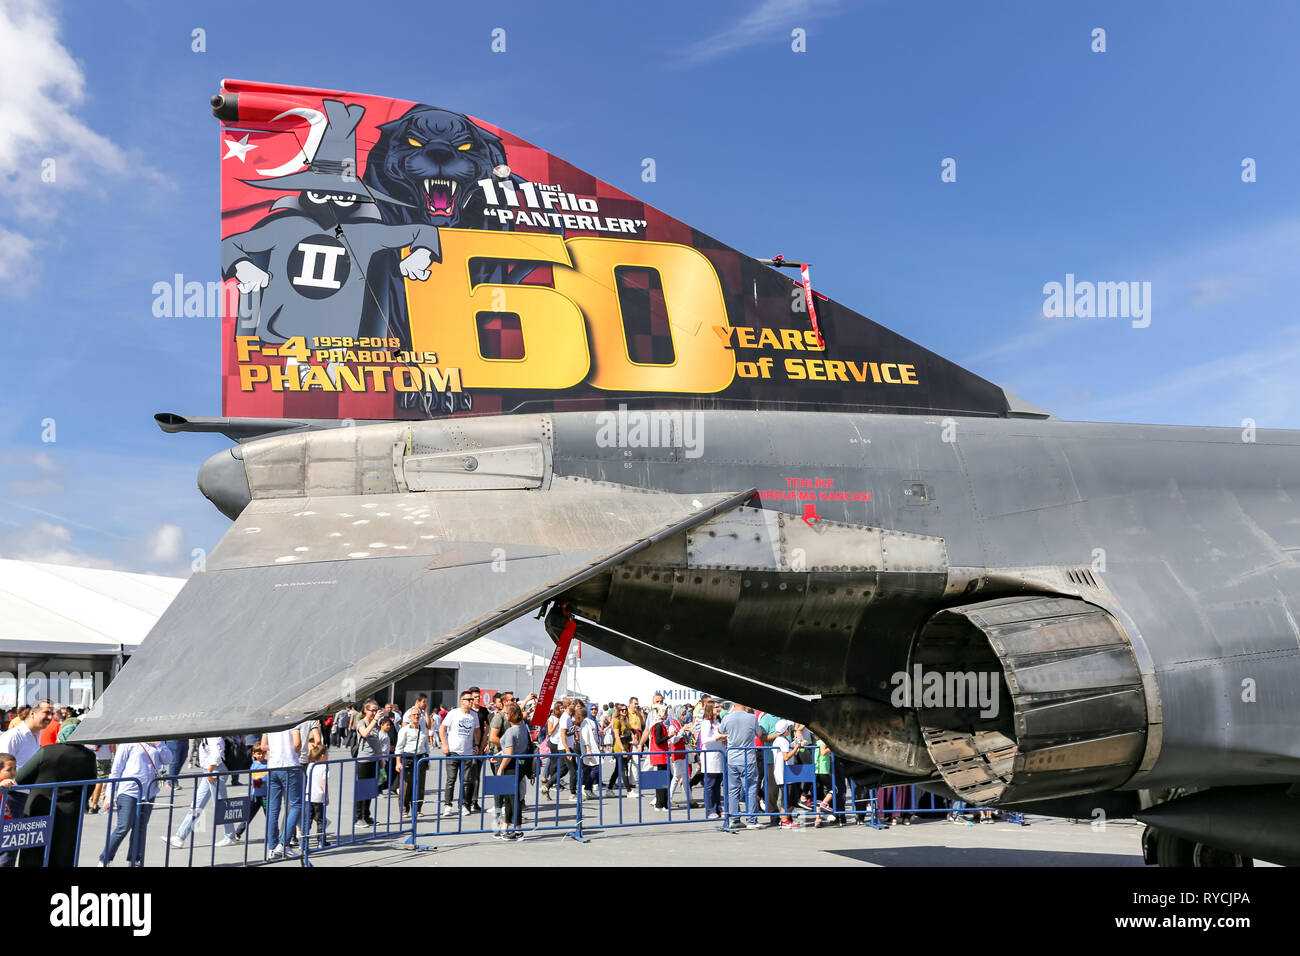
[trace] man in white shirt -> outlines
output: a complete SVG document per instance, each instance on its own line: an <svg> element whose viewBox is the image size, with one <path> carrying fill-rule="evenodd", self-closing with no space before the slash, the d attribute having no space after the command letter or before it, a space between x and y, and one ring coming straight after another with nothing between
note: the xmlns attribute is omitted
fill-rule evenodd
<svg viewBox="0 0 1300 956"><path fill-rule="evenodd" d="M476 695L467 690L461 693L459 710L448 712L440 727L441 751L444 757L469 758L481 751L481 729L479 716L475 709ZM445 760L446 783L443 816L456 816L455 800L457 779L462 774L463 793L460 813L468 812L474 804L478 776L476 762L468 759Z"/></svg>
<svg viewBox="0 0 1300 956"><path fill-rule="evenodd" d="M183 848L214 792L219 803L226 799L226 786L225 743L222 737L210 737L199 740L198 755L200 765L209 775L200 779L194 803L170 841L173 847ZM215 844L218 848L234 844L234 830L232 824L223 824L223 838ZM162 840L168 839L164 833Z"/></svg>
<svg viewBox="0 0 1300 956"><path fill-rule="evenodd" d="M0 734L0 752L10 753L15 757L17 769L20 771L27 760L34 756L39 748L39 735L53 718L53 706L50 700L42 700L30 710L25 719L17 724L13 729Z"/></svg>
<svg viewBox="0 0 1300 956"><path fill-rule="evenodd" d="M288 730L264 734L261 745L267 750L268 784L266 804L268 821L266 845L270 859L291 858L298 854L286 845L293 836L299 823L303 796L304 780L299 759L300 750L306 746L298 726ZM279 830L281 809L286 800L288 805L287 816L283 833Z"/></svg>
<svg viewBox="0 0 1300 956"><path fill-rule="evenodd" d="M15 773L19 772L27 761L36 754L40 747L39 736L53 718L53 706L50 700L40 700L13 729L0 734L0 752L11 754L15 759ZM24 816L26 793L8 793L5 802L5 808L11 818ZM7 862L0 865L13 865Z"/></svg>

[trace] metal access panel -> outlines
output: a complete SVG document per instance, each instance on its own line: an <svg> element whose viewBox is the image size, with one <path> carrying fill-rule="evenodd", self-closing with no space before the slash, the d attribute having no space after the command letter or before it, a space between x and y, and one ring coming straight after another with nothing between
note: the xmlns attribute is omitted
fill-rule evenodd
<svg viewBox="0 0 1300 956"><path fill-rule="evenodd" d="M517 445L430 454L403 456L397 464L400 474L400 482L410 491L525 490L541 488L548 470L542 442L530 442Z"/></svg>

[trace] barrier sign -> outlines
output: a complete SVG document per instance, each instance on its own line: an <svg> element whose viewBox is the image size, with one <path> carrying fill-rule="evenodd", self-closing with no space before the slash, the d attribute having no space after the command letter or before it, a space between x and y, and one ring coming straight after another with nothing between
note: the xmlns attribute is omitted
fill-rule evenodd
<svg viewBox="0 0 1300 956"><path fill-rule="evenodd" d="M251 819L251 797L217 799L215 810L215 825L246 823Z"/></svg>
<svg viewBox="0 0 1300 956"><path fill-rule="evenodd" d="M354 786L354 801L358 802L376 799L378 795L378 776L368 778L356 778Z"/></svg>
<svg viewBox="0 0 1300 956"><path fill-rule="evenodd" d="M0 825L0 852L45 846L48 841L52 826L52 815L41 817L27 817L3 821Z"/></svg>

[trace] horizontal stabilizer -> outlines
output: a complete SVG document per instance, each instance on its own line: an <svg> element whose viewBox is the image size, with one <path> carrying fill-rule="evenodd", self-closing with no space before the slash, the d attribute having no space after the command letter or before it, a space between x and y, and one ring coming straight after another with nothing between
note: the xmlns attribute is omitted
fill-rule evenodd
<svg viewBox="0 0 1300 956"><path fill-rule="evenodd" d="M156 413L154 419L162 431L169 434L182 433L218 433L236 441L242 441L282 432L337 427L336 420L243 418L182 416L174 413Z"/></svg>
<svg viewBox="0 0 1300 956"><path fill-rule="evenodd" d="M206 570L193 576L77 730L78 742L160 739L276 730L326 712L413 672L663 539L743 503L753 492L694 496L642 491L593 482L559 478L546 492L513 490L257 500L246 509L209 558Z"/></svg>

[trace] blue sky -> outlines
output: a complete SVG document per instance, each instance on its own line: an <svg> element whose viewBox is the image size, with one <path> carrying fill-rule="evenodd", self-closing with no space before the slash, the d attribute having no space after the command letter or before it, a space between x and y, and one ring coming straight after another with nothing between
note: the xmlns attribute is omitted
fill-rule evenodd
<svg viewBox="0 0 1300 956"><path fill-rule="evenodd" d="M496 123L747 252L810 260L818 289L1066 419L1277 427L1300 424L1300 326L1291 281L1300 249L1300 138L1293 104L1300 68L1294 49L1300 8L1288 3L1000 3L813 0L632 4L502 2L468 10L417 4L418 16L326 0L304 5L0 0L0 311L9 345L0 429L0 555L186 574L195 548L211 549L228 525L193 488L197 465L227 442L216 436L162 436L152 413L219 414L219 331L215 320L154 318L152 285L177 273L203 281L218 278L218 128L206 105L224 76L388 94L452 108ZM1081 280L1151 282L1151 326L1136 330L1127 319L1045 319L1043 286L1070 273ZM640 181L642 158L656 159L657 182ZM491 53L491 30L506 29L506 53ZM792 29L807 30L807 52L791 51ZM956 160L956 182L940 182L941 160ZM1257 182L1241 182L1243 158L1256 160ZM1106 30L1106 52L1092 52L1094 28ZM191 50L193 29L206 30L204 53ZM55 158L55 182L41 181L46 158ZM55 442L41 441L45 420L54 419Z"/></svg>

